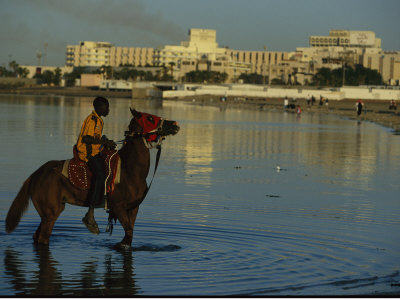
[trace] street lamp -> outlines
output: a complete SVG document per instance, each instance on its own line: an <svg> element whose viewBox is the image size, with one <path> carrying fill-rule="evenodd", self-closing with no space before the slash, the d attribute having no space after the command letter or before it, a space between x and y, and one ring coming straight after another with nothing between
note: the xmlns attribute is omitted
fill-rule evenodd
<svg viewBox="0 0 400 300"><path fill-rule="evenodd" d="M345 65L346 61L345 56L346 58L345 54L346 56L346 49L344 48L343 54L342 65L343 70L342 74L343 72L342 76L343 74L342 83L342 87L346 86L345 85Z"/></svg>
<svg viewBox="0 0 400 300"><path fill-rule="evenodd" d="M381 71L380 69L381 79L381 84L383 87L383 66L384 60L384 56L383 54L380 58L380 67Z"/></svg>
<svg viewBox="0 0 400 300"><path fill-rule="evenodd" d="M345 68L347 60L347 56L349 52L352 52L350 51L352 50L348 51L347 52L345 46L344 49L342 53L343 53L343 59L342 57L343 63L343 77L342 82L343 80L342 84L343 88L345 85Z"/></svg>
<svg viewBox="0 0 400 300"><path fill-rule="evenodd" d="M265 54L267 53L264 53L263 64L263 83L265 87L265 73L266 69L265 71L266 67L265 60L266 59ZM267 50L267 46L264 46L264 52L268 51Z"/></svg>

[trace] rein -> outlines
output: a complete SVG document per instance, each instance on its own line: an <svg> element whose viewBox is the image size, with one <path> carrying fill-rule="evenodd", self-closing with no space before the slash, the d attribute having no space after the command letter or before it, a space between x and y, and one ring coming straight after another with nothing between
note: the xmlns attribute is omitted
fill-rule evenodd
<svg viewBox="0 0 400 300"><path fill-rule="evenodd" d="M128 206L127 210L131 210L136 208L143 202L147 195L153 182L159 163L161 154L161 144L164 139L164 138L160 136L159 135L157 139L158 141L156 145L151 145L152 142L148 142L144 136L140 134L135 134L131 135L129 134L125 134L125 139L117 142L115 143L125 143L130 139L128 138L142 137L146 147L149 149L156 147L157 151L155 165L152 178L141 199L135 203L135 201L132 205ZM113 226L112 219L116 222L116 218L113 216L112 211L111 209L107 210L109 214L108 220L108 224L106 230L111 235L113 230ZM150 145L151 147L148 146Z"/></svg>

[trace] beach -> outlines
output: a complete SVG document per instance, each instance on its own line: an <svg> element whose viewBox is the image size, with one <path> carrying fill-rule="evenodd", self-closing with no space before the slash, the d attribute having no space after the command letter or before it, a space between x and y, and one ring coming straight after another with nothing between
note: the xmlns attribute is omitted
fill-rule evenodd
<svg viewBox="0 0 400 300"><path fill-rule="evenodd" d="M301 107L302 114L308 113L334 114L342 117L356 120L373 122L380 125L393 129L396 133L400 132L400 107L396 110L389 110L390 101L384 100L362 100L364 104L363 113L357 117L356 108L356 100L352 99L338 100L329 100L328 105L324 103L320 106L318 98L313 105L307 103L306 99L297 98L294 103L292 99L289 99L289 104L293 104ZM259 98L227 97L223 103L219 97L210 95L201 95L203 96L172 98L165 99L163 100L182 101L198 105L204 105L219 106L224 108L229 107L237 107L250 109L271 110L284 110L284 98ZM22 88L11 90L0 90L0 94L55 95L92 97L101 96L112 98L132 98L132 91L108 91L86 88L75 87L71 88L49 87L41 87L39 88ZM296 109L286 109L286 111L296 113Z"/></svg>
<svg viewBox="0 0 400 300"><path fill-rule="evenodd" d="M286 109L287 112L297 113L297 106L300 106L302 114L307 113L333 114L350 119L373 122L380 125L393 129L396 133L400 131L400 107L395 110L389 110L390 101L378 100L363 100L364 106L362 114L358 117L356 110L356 101L353 99L339 100L329 100L327 106L325 102L320 106L318 98L314 104L308 104L306 99L297 99L294 101L289 98L289 104L294 104L296 109ZM168 100L183 101L199 105L209 105L225 107L233 107L248 108L264 110L279 110L284 111L284 99L280 98L256 98L228 97L226 101L222 102L219 98L211 96L199 96L193 97L170 99Z"/></svg>

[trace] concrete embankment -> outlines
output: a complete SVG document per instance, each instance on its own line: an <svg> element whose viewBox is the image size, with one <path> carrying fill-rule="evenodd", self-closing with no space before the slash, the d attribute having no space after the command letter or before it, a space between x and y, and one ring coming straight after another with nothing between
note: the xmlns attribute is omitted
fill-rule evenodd
<svg viewBox="0 0 400 300"><path fill-rule="evenodd" d="M397 87L391 87L389 88L377 86L365 87L352 87L330 88L316 88L299 86L285 87L273 87L258 85L241 84L213 85L205 85L183 84L178 89L165 91L163 93L163 98L165 99L207 95L217 96L255 98L282 98L286 97L291 98L301 98L305 99L313 96L318 99L321 97L331 100L357 99L368 100L400 100L400 89Z"/></svg>

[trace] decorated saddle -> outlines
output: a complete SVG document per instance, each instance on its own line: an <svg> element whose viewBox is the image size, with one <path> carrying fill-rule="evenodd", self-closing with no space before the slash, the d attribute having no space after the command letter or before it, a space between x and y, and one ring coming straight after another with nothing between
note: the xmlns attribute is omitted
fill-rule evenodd
<svg viewBox="0 0 400 300"><path fill-rule="evenodd" d="M92 173L89 168L86 162L80 160L77 151L76 146L74 146L73 151L73 158L65 161L63 166L62 173L65 177L67 177L72 185L81 190L89 190L91 185ZM120 179L120 158L116 150L104 150L102 153L103 158L104 158L107 194L112 194L114 190L115 184L119 183Z"/></svg>

